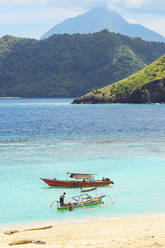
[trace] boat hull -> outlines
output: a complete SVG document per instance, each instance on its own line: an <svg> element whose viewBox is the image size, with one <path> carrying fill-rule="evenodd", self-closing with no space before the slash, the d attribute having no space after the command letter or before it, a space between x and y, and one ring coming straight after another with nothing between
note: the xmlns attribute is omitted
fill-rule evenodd
<svg viewBox="0 0 165 248"><path fill-rule="evenodd" d="M64 180L57 180L53 179L39 178L43 181L50 186L63 187L93 187L106 186L114 183L110 180L111 181L104 181L100 180L96 181L80 181L68 180L62 181Z"/></svg>
<svg viewBox="0 0 165 248"><path fill-rule="evenodd" d="M61 207L57 207L57 210L60 211L65 210L69 210L69 211L75 208L90 207L98 205L100 205L104 204L102 200L100 200L95 202L94 202L81 205L82 204L78 205L76 205Z"/></svg>

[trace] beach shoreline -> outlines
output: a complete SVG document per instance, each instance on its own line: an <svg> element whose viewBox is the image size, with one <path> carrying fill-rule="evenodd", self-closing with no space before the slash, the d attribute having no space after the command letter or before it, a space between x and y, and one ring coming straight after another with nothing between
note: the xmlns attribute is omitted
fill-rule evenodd
<svg viewBox="0 0 165 248"><path fill-rule="evenodd" d="M107 248L112 247L116 248L123 247L165 247L165 213L160 213L156 214L144 214L121 216L95 217L89 218L81 218L62 220L45 221L32 223L32 222L27 223L5 224L0 230L0 247L7 248L11 242L23 240L38 241L44 242L44 245L39 243L37 247L46 247L44 248L53 247L60 248L64 247L68 248L75 247L96 247L100 248L103 247ZM18 246L20 247L27 247L31 248L36 246L34 243L24 244ZM11 231L15 230L19 231L11 235L4 234L4 231ZM32 230L27 232L27 229L36 228L43 228L48 226L48 229L40 230Z"/></svg>
<svg viewBox="0 0 165 248"><path fill-rule="evenodd" d="M141 218L150 218L165 217L165 212L162 212L158 213L146 213L142 214L142 213L121 214L119 215L117 214L101 216L95 216L77 217L73 217L57 219L53 219L41 220L35 221L37 220L26 222L18 222L4 223L0 223L0 232L4 230L6 230L6 228L10 228L14 227L21 228L27 227L32 228L37 226L48 225L52 224L55 225L61 224L85 222L96 221L108 220L108 221L112 220L116 220L134 218L132 219Z"/></svg>

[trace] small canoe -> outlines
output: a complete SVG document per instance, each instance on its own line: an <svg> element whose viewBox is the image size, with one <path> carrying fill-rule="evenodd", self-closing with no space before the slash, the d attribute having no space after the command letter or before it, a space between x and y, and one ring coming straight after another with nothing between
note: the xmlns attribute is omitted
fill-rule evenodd
<svg viewBox="0 0 165 248"><path fill-rule="evenodd" d="M111 204L114 204L110 196L106 195L99 195L101 196L96 195L92 196L85 192L89 192L97 189L98 188L93 188L84 190L83 191L81 187L81 194L76 196L71 197L67 203L61 203L61 199L59 202L58 200L54 201L50 204L50 208L54 208L53 207L56 202L58 212L59 211L64 210L68 210L70 211L76 208L84 208L97 206L101 207L104 203L102 199L105 197L108 197L111 202ZM65 200L66 202L66 199Z"/></svg>
<svg viewBox="0 0 165 248"><path fill-rule="evenodd" d="M80 195L72 197L72 199L71 201L67 203L62 206L61 206L59 201L55 201L57 202L57 210L68 210L70 211L76 208L90 207L97 206L104 204L103 200L101 199L105 197L105 195L97 196L93 196L93 197L88 194L80 194ZM91 191L97 189L95 188L93 189L91 189ZM51 207L52 207L54 202L52 202Z"/></svg>
<svg viewBox="0 0 165 248"><path fill-rule="evenodd" d="M104 204L104 202L100 199L101 200L96 200L92 202L81 204L71 204L73 205L69 204L64 205L66 206L60 207L61 206L57 207L57 210L67 210L71 211L72 209L85 207L89 207L96 206Z"/></svg>

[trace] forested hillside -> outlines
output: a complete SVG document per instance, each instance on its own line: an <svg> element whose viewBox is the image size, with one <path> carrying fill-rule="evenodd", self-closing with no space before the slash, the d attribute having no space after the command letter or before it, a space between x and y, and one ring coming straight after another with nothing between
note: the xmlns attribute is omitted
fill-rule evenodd
<svg viewBox="0 0 165 248"><path fill-rule="evenodd" d="M77 34L71 35L67 34L61 35L54 35L45 40L41 40L17 38L12 36L5 36L0 39L0 96L41 97L74 97L82 95L90 91L94 88L100 88L107 85L124 78L144 67L165 53L165 43L147 42L137 38L131 38L119 34L111 33L105 29L103 31L91 34Z"/></svg>
<svg viewBox="0 0 165 248"><path fill-rule="evenodd" d="M105 87L101 89L96 89L89 93L75 100L74 103L165 103L165 55L155 61L143 69L132 75L120 81Z"/></svg>

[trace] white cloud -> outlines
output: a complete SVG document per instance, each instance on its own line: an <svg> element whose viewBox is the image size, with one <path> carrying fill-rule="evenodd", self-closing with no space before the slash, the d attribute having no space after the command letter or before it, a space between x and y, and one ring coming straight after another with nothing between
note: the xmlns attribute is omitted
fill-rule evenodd
<svg viewBox="0 0 165 248"><path fill-rule="evenodd" d="M133 9L137 11L139 9L141 11L155 12L160 13L165 12L165 1L163 0L109 0L108 3L109 6L113 8L117 8L121 10Z"/></svg>
<svg viewBox="0 0 165 248"><path fill-rule="evenodd" d="M22 6L26 5L29 6L33 4L33 5L44 6L53 6L57 8L68 8L73 10L76 9L82 10L86 10L93 7L97 7L98 6L107 4L109 0L79 0L81 1L75 0L0 0L0 4L3 4L7 6Z"/></svg>
<svg viewBox="0 0 165 248"><path fill-rule="evenodd" d="M125 19L131 23L141 24L142 25L148 28L165 36L165 25L164 27L165 19L165 0L111 0L108 5L109 7L110 8L116 11L122 15Z"/></svg>
<svg viewBox="0 0 165 248"><path fill-rule="evenodd" d="M165 37L165 28L163 24L165 23L165 17L158 17L155 19L154 17L153 19L149 21L145 20L144 22L146 23L142 25L144 25L152 30L153 30L161 34Z"/></svg>
<svg viewBox="0 0 165 248"><path fill-rule="evenodd" d="M36 22L45 21L43 20L52 21L58 22L66 18L75 16L80 14L71 10L61 8L45 8L40 10L36 12L35 11L27 12L16 12L18 11L7 13L0 12L0 24L20 24L18 23L25 24L34 24L34 26Z"/></svg>
<svg viewBox="0 0 165 248"><path fill-rule="evenodd" d="M13 5L28 4L32 4L32 3L36 4L37 3L44 4L48 4L55 1L51 0L0 0L0 4Z"/></svg>
<svg viewBox="0 0 165 248"><path fill-rule="evenodd" d="M128 9L138 8L150 10L155 11L161 11L162 13L162 9L165 10L165 0L79 0L81 1L75 0L0 0L0 4L11 5L24 5L24 4L28 5L32 4L49 5L53 5L57 7L64 8L66 8L70 6L71 9L78 8L86 9L90 6L108 5L111 6L121 8L130 8Z"/></svg>
<svg viewBox="0 0 165 248"><path fill-rule="evenodd" d="M147 3L148 2L150 1L148 0L149 1L145 0L137 0L139 1L135 0L137 1L133 0L128 0L126 1L125 2L125 6L128 8L137 8L144 7Z"/></svg>
<svg viewBox="0 0 165 248"><path fill-rule="evenodd" d="M6 13L2 11L0 11L0 36L7 34L24 37L37 38L41 37L42 35L52 27L67 18L76 16L80 14L81 14L81 12L77 12L73 10L69 9L62 8L58 8L50 7L52 8L44 7L46 8L32 9L25 11L21 11L16 8L13 12L12 9L8 12Z"/></svg>
<svg viewBox="0 0 165 248"><path fill-rule="evenodd" d="M66 6L64 7L69 6L73 7L76 6L85 6L92 3L93 4L101 3L103 1L97 0L84 0L80 1L74 0L0 0L0 4L11 5L15 5L34 4L47 5L51 4L55 6L62 6L60 7Z"/></svg>
<svg viewBox="0 0 165 248"><path fill-rule="evenodd" d="M165 23L165 15L163 18L163 16L148 14L135 14L137 15L133 17L129 16L125 17L125 18L128 22L136 24L140 24L158 33L159 33L165 37L165 29L163 24Z"/></svg>
<svg viewBox="0 0 165 248"><path fill-rule="evenodd" d="M118 12L125 18L130 19L134 19L134 23L138 23L150 28L165 35L164 25L165 7L165 0L79 0L81 1L75 0L0 0L0 30L5 29L1 26L5 25L12 26L14 31L16 27L24 24L28 26L29 24L29 29L22 28L21 35L23 31L24 32L29 34L30 27L33 33L34 28L37 27L36 33L38 33L39 25L40 23L40 32L44 29L43 33L48 30L53 26L57 24L65 19L69 17L73 17L86 11L92 8L105 5L114 10ZM5 32L8 32L7 27Z"/></svg>

